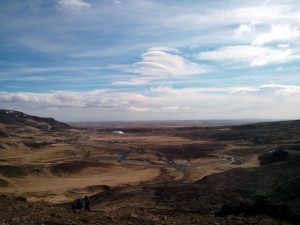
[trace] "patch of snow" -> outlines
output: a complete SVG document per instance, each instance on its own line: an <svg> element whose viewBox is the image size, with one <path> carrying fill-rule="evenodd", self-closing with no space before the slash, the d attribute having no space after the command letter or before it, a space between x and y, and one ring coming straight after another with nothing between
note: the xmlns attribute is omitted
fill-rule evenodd
<svg viewBox="0 0 300 225"><path fill-rule="evenodd" d="M276 149L272 150L271 150L267 153L271 153L276 151Z"/></svg>
<svg viewBox="0 0 300 225"><path fill-rule="evenodd" d="M113 131L112 134L117 134L120 135L125 133L122 131Z"/></svg>

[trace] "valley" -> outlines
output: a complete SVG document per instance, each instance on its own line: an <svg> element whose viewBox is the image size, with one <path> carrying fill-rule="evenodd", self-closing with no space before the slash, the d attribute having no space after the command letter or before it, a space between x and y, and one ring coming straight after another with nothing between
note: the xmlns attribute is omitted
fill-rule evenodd
<svg viewBox="0 0 300 225"><path fill-rule="evenodd" d="M53 212L61 208L67 217L71 215L67 208L73 200L86 195L91 197L94 209L101 208L101 213L89 219L89 224L98 224L95 218L106 216L111 218L110 224L127 224L127 220L134 224L172 224L158 218L165 217L174 224L192 224L192 220L202 218L205 224L211 216L220 224L251 224L249 223L233 223L226 213L222 220L215 217L215 213L220 212L225 205L240 204L254 204L260 196L266 198L274 205L283 203L293 215L282 218L287 224L292 223L300 211L299 204L299 189L289 193L289 199L284 194L287 190L300 184L299 180L300 126L299 121L288 121L229 126L225 125L208 126L176 125L154 126L149 122L137 123L133 125L121 124L89 126L84 124L70 126L53 120L34 117L18 112L1 110L0 121L0 192L8 203L16 197L26 199L26 203L35 208L44 202ZM258 157L273 150L282 150L289 156L277 159L272 163L262 166ZM267 217L265 224L274 224L274 211L255 214L246 220L253 220L253 225L258 220L255 216ZM69 217L70 223L63 222L59 224L82 224L73 220L77 215L73 219ZM124 217L127 206L131 211L129 219ZM47 212L42 218L52 221ZM190 223L183 223L185 216ZM144 216L145 207L150 210ZM0 220L5 219L5 215L0 215ZM12 214L18 214L18 210L13 210ZM66 222L66 217L62 216L61 220ZM23 205L16 200L17 205ZM115 130L124 132L119 134ZM87 215L81 214L80 218Z"/></svg>

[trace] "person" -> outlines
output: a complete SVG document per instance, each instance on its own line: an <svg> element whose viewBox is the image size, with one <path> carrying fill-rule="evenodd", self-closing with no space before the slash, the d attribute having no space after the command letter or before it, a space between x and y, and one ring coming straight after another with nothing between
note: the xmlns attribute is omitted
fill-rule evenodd
<svg viewBox="0 0 300 225"><path fill-rule="evenodd" d="M82 202L80 198L79 198L75 200L72 205L72 209L73 211L77 210L81 210L83 207L83 206Z"/></svg>
<svg viewBox="0 0 300 225"><path fill-rule="evenodd" d="M72 204L71 208L75 213L76 207L76 199L75 199Z"/></svg>
<svg viewBox="0 0 300 225"><path fill-rule="evenodd" d="M89 211L91 211L90 206L90 201L87 195L86 197L85 195L84 200L84 210Z"/></svg>

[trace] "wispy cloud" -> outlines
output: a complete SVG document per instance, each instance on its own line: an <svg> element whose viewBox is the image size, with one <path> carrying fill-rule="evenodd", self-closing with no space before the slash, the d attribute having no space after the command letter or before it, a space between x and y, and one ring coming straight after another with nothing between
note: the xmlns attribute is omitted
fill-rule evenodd
<svg viewBox="0 0 300 225"><path fill-rule="evenodd" d="M234 88L229 92L233 94L239 93L237 94L282 94L286 95L291 94L300 94L300 86L289 85L271 84L266 84L268 85L263 85L256 88L250 87L240 87Z"/></svg>
<svg viewBox="0 0 300 225"><path fill-rule="evenodd" d="M110 1L114 4L122 4L123 2L119 0L112 0Z"/></svg>
<svg viewBox="0 0 300 225"><path fill-rule="evenodd" d="M86 9L91 8L91 4L84 0L58 0L58 5L62 8L66 10L75 11L83 10Z"/></svg>
<svg viewBox="0 0 300 225"><path fill-rule="evenodd" d="M64 66L58 67L54 66L52 67L22 67L10 69L2 69L2 71L0 71L0 80L22 80L26 79L29 80L32 78L36 80L40 74L40 80L41 79L45 79L45 77L41 76L42 75L47 75L52 74L52 78L53 77L57 77L58 76L53 74L54 73L59 74L57 73L73 72L79 75L79 74L83 74L89 72L97 73L106 68L96 66L96 67L92 66L88 67L72 66ZM68 78L65 76L60 75L60 77L63 77ZM31 75L36 75L34 76Z"/></svg>
<svg viewBox="0 0 300 225"><path fill-rule="evenodd" d="M147 77L136 77L132 78L128 80L122 80L113 82L112 84L116 86L137 86L141 85L146 84L156 79L157 79L159 78Z"/></svg>
<svg viewBox="0 0 300 225"><path fill-rule="evenodd" d="M279 23L283 21L294 23L300 21L299 14L299 9L287 4L262 4L264 3L253 6L240 6L229 8L224 7L220 9L221 8L205 10L200 13L198 12L187 13L168 18L166 21L170 26L176 26L181 25L185 29L189 29L197 27L225 26L227 25L246 24L259 22L265 24L274 24Z"/></svg>
<svg viewBox="0 0 300 225"><path fill-rule="evenodd" d="M37 51L51 54L58 53L63 53L72 49L71 47L67 45L62 43L56 42L52 40L51 41L46 38L26 37L22 37L24 38L16 38L16 42L21 45L24 46L28 47Z"/></svg>

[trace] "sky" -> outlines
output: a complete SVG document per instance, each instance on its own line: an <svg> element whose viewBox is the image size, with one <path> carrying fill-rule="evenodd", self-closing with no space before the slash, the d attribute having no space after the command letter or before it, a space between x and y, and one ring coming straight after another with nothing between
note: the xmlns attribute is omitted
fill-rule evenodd
<svg viewBox="0 0 300 225"><path fill-rule="evenodd" d="M300 0L200 0L18 0L0 0L0 108L17 110L44 117L53 117L62 121L162 120L251 119L284 120L300 118Z"/></svg>

